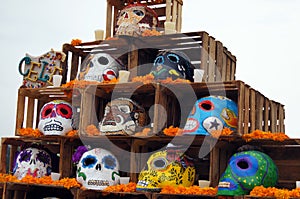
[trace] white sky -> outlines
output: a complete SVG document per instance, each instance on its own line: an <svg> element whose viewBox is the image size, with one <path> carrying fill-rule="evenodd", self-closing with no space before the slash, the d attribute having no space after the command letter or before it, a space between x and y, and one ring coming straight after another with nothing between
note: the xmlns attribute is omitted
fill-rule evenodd
<svg viewBox="0 0 300 199"><path fill-rule="evenodd" d="M300 0L187 0L183 0L183 32L200 31L205 31L223 43L237 58L237 68L236 79L243 81L269 98L285 105L286 115L286 134L295 138L300 138L300 124L298 126L300 110L299 104L300 100L300 76L300 63L299 59L300 47ZM94 29L105 29L106 15L106 0L100 0L53 0L49 1L29 0L2 0L0 10L0 48L1 68L0 85L2 93L0 103L0 136L14 136L17 96L17 91L22 81L22 77L18 71L19 61L28 53L35 56L41 55L51 49L60 50L64 43L68 43L74 38L79 38L83 41L94 41Z"/></svg>

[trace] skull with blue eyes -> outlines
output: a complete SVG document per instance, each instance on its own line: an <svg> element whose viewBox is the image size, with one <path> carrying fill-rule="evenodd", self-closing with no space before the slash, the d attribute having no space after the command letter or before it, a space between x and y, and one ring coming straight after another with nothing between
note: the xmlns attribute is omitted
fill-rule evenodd
<svg viewBox="0 0 300 199"><path fill-rule="evenodd" d="M84 152L78 163L77 166L76 178L78 182L82 184L82 186L88 189L101 190L105 189L108 186L115 185L119 183L119 164L117 159L110 151L100 148L97 148Z"/></svg>
<svg viewBox="0 0 300 199"><path fill-rule="evenodd" d="M149 30L156 29L158 21L158 19L157 15L154 10L142 4L138 3L134 4L131 4L127 6L123 9L120 12L117 19L116 28L116 34L117 36L121 35L134 36L141 36L142 34L145 30Z"/></svg>
<svg viewBox="0 0 300 199"><path fill-rule="evenodd" d="M15 164L13 171L14 176L16 176L19 180L28 175L38 178L45 176L47 176L51 174L52 167L51 164L51 156L44 150L31 147L30 147L23 150L18 154L16 159Z"/></svg>
<svg viewBox="0 0 300 199"><path fill-rule="evenodd" d="M142 129L140 128L147 124L148 118L144 108L139 105L135 102L128 98L116 98L106 105L105 110L104 116L102 120L99 125L100 132L104 135L131 135L138 131Z"/></svg>
<svg viewBox="0 0 300 199"><path fill-rule="evenodd" d="M276 185L278 177L278 170L275 164L271 158L266 154L259 151L251 150L249 151L245 151L239 152L235 154L230 158L229 163L219 182L218 189L218 195L231 196L248 195L252 189L256 186L272 187Z"/></svg>
<svg viewBox="0 0 300 199"><path fill-rule="evenodd" d="M230 99L226 97L222 96L209 96L198 99L192 109L187 119L184 129L184 134L210 135L214 130L221 130L226 127L234 131L237 127L238 108L236 103Z"/></svg>
<svg viewBox="0 0 300 199"><path fill-rule="evenodd" d="M194 71L194 67L191 63L190 60L186 54L182 52L176 51L163 51L157 55L150 73L154 75L155 79L165 79L169 77L171 77L173 80L178 78L190 80L191 82L195 81L193 79Z"/></svg>

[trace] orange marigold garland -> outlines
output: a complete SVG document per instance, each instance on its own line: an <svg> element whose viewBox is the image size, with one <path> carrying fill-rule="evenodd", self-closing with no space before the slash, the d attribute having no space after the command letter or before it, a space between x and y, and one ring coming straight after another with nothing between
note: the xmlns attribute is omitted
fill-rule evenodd
<svg viewBox="0 0 300 199"><path fill-rule="evenodd" d="M71 137L79 135L78 134L78 130L73 130L69 131L67 134L66 132L66 136Z"/></svg>
<svg viewBox="0 0 300 199"><path fill-rule="evenodd" d="M165 135L170 136L179 136L183 135L183 129L178 128L180 127L169 126L169 127L164 129L163 132Z"/></svg>
<svg viewBox="0 0 300 199"><path fill-rule="evenodd" d="M72 39L71 42L72 47L73 46L77 46L81 44L82 42L82 40L78 39Z"/></svg>
<svg viewBox="0 0 300 199"><path fill-rule="evenodd" d="M136 190L136 183L132 182L127 183L129 184L122 184L109 186L104 189L104 191L109 192L135 192Z"/></svg>
<svg viewBox="0 0 300 199"><path fill-rule="evenodd" d="M227 136L232 135L233 131L229 128L225 127L221 130L215 130L211 132L212 137L217 138L219 138L221 136Z"/></svg>
<svg viewBox="0 0 300 199"><path fill-rule="evenodd" d="M88 125L86 128L86 130L85 130L87 135L90 136L97 136L101 134L97 127L95 125L91 124L92 125Z"/></svg>
<svg viewBox="0 0 300 199"><path fill-rule="evenodd" d="M28 128L22 128L18 130L18 133L22 136L26 136L39 137L44 135L37 129L29 128Z"/></svg>
<svg viewBox="0 0 300 199"><path fill-rule="evenodd" d="M241 137L244 139L248 142L254 139L270 139L276 141L281 141L281 142L290 138L287 135L281 132L274 133L261 131L262 130L255 130L249 134L245 134Z"/></svg>
<svg viewBox="0 0 300 199"><path fill-rule="evenodd" d="M146 136L144 137L150 136L151 130L150 128L145 128L140 132L138 132L134 134L134 136L138 136L142 137Z"/></svg>
<svg viewBox="0 0 300 199"><path fill-rule="evenodd" d="M210 187L200 188L199 186L195 185L189 187L185 187L181 185L177 186L179 187L170 186L166 186L163 188L162 189L160 193L165 194L184 194L195 195L216 195L217 193L217 188Z"/></svg>
<svg viewBox="0 0 300 199"><path fill-rule="evenodd" d="M147 29L145 30L144 31L142 34L143 37L152 36L159 36L162 34L160 32L154 29L152 30Z"/></svg>
<svg viewBox="0 0 300 199"><path fill-rule="evenodd" d="M141 82L145 84L148 84L153 82L154 80L154 76L152 74L148 74L144 76L137 76L132 78L132 82Z"/></svg>
<svg viewBox="0 0 300 199"><path fill-rule="evenodd" d="M300 197L300 188L292 189L293 190L274 188L276 187L268 187L266 188L262 186L255 186L250 193L250 196L263 197L269 197L282 198L299 197Z"/></svg>
<svg viewBox="0 0 300 199"><path fill-rule="evenodd" d="M4 174L0 173L0 181L1 183L10 182L17 183L36 184L42 184L51 185L62 186L68 189L72 188L73 187L81 187L81 185L77 182L75 178L65 178L55 181L52 180L50 176L46 176L39 178L34 177L29 175L27 175L23 178L20 180L19 180L14 176L10 174Z"/></svg>

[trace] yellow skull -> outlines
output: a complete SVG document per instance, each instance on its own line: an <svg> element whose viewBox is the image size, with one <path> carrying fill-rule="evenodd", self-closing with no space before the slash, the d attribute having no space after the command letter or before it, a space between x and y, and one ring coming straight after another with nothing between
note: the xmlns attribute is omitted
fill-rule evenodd
<svg viewBox="0 0 300 199"><path fill-rule="evenodd" d="M148 159L146 167L140 172L137 185L137 191L143 191L158 192L164 187L168 185L172 186L176 186L181 185L187 187L193 185L195 177L195 169L190 159L181 152L177 150L163 150L165 151L160 151L153 154Z"/></svg>

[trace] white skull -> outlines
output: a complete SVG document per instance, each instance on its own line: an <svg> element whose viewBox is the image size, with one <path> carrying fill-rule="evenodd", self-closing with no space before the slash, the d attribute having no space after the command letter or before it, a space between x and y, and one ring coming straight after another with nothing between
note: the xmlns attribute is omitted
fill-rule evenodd
<svg viewBox="0 0 300 199"><path fill-rule="evenodd" d="M39 122L38 127L39 131L43 133L45 135L64 135L70 131L73 130L73 118L74 112L73 108L70 103L67 102L63 100L55 100L45 104L42 108L40 112Z"/></svg>
<svg viewBox="0 0 300 199"><path fill-rule="evenodd" d="M82 184L83 187L90 189L98 190L102 190L108 186L115 185L119 183L119 164L117 158L110 152L104 149L100 148L95 148L84 153L80 159L79 163L77 164L77 168L76 177L77 181Z"/></svg>
<svg viewBox="0 0 300 199"><path fill-rule="evenodd" d="M157 25L157 16L155 12L150 8L144 5L140 4L134 4L126 7L122 10L120 12L118 16L117 24L116 29L116 35L140 36L144 31L148 29L151 30L152 28L155 29Z"/></svg>
<svg viewBox="0 0 300 199"><path fill-rule="evenodd" d="M30 175L38 178L52 174L51 173L52 168L51 165L51 158L49 154L45 151L40 149L30 147L24 150L19 153L16 159L15 165L13 170L14 176L16 176L19 180L26 176L26 175Z"/></svg>
<svg viewBox="0 0 300 199"><path fill-rule="evenodd" d="M80 73L78 79L81 80L94 81L103 82L104 80L108 81L118 77L118 72L122 67L120 63L110 55L106 53L95 53L95 55L92 51L92 54L82 63Z"/></svg>
<svg viewBox="0 0 300 199"><path fill-rule="evenodd" d="M99 128L101 133L106 135L110 135L112 134L116 135L120 134L122 135L126 134L130 135L134 134L137 129L145 125L147 121L147 116L144 108L140 106L135 102L128 98L116 98L106 105L105 110L104 116L102 120L99 124Z"/></svg>

